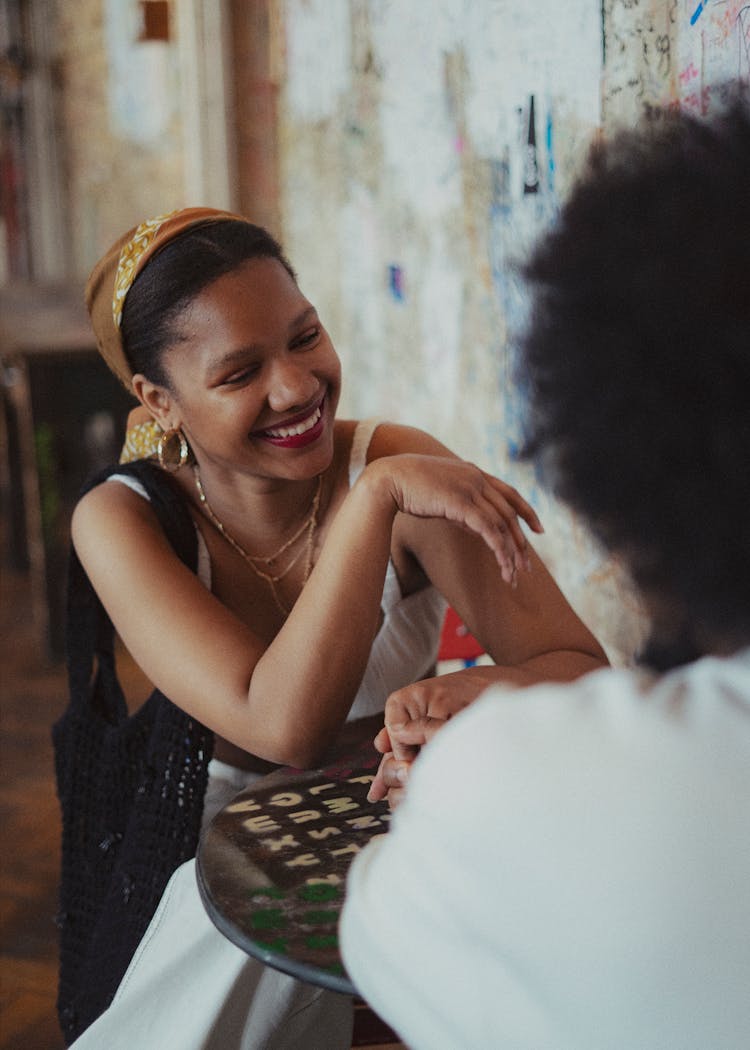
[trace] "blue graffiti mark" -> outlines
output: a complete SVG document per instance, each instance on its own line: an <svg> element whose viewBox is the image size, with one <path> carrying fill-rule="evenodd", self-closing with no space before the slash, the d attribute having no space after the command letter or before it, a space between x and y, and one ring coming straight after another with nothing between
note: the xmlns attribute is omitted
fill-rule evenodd
<svg viewBox="0 0 750 1050"><path fill-rule="evenodd" d="M393 264L388 269L388 286L394 299L398 302L403 302L404 297L403 284L403 271L400 266Z"/></svg>
<svg viewBox="0 0 750 1050"><path fill-rule="evenodd" d="M504 468L527 472L520 460L522 450L526 443L525 437L527 388L520 370L520 340L526 328L530 303L527 289L519 267L540 231L549 223L558 206L552 194L524 196L516 202L501 203L502 197L491 205L488 214L489 257L493 287L505 323L502 341L495 352L497 390L502 421L501 431L487 436L495 442L491 461L504 463ZM501 186L502 164L498 164L495 173Z"/></svg>
<svg viewBox="0 0 750 1050"><path fill-rule="evenodd" d="M405 298L403 279L403 272L401 267L392 263L388 268L389 280L389 286L392 296L396 301L403 302Z"/></svg>
<svg viewBox="0 0 750 1050"><path fill-rule="evenodd" d="M546 144L548 167L548 181L549 189L554 193L555 169L555 162L553 148L553 124L551 111L547 113L546 136Z"/></svg>
<svg viewBox="0 0 750 1050"><path fill-rule="evenodd" d="M705 6L705 2L700 2L697 7L690 19L690 25L693 26L697 21L703 11Z"/></svg>

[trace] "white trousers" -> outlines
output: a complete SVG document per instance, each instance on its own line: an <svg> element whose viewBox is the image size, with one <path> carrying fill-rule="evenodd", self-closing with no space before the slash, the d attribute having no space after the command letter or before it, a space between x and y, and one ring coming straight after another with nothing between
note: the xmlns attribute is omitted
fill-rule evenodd
<svg viewBox="0 0 750 1050"><path fill-rule="evenodd" d="M226 939L210 921L198 893L194 859L176 869L109 1008L72 1045L75 1050L351 1050L353 1015L351 998L300 982L253 959ZM211 811L226 802L214 781L211 793ZM232 783L230 798L239 789Z"/></svg>

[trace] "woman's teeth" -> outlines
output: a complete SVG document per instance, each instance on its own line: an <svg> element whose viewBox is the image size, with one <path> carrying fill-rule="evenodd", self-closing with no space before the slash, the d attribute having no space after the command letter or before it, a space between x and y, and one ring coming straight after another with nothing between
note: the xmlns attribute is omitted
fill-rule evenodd
<svg viewBox="0 0 750 1050"><path fill-rule="evenodd" d="M287 438L293 436L298 436L313 428L321 416L321 409L319 406L307 419L293 426L275 428L266 430L266 434L275 438Z"/></svg>

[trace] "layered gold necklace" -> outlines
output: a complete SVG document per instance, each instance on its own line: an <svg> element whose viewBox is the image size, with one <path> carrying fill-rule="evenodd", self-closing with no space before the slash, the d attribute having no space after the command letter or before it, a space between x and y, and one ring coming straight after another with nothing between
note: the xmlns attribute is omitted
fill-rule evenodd
<svg viewBox="0 0 750 1050"><path fill-rule="evenodd" d="M195 484L200 503L208 518L224 538L243 559L255 575L267 583L277 606L285 617L291 610L285 606L278 593L276 585L283 580L304 555L305 563L303 586L308 580L312 567L313 547L318 521L318 515L322 486L322 475L318 476L317 486L309 514L294 534L275 552L266 556L254 556L248 553L236 539L227 530L223 523L217 516L209 503L203 488L198 465L194 464L193 469ZM272 566L306 533L306 541L281 571L272 572ZM259 566L264 566L267 571Z"/></svg>

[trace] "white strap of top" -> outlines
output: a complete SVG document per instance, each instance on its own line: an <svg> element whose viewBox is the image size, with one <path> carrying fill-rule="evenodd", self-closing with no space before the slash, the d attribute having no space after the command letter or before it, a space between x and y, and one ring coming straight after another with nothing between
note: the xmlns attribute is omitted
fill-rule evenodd
<svg viewBox="0 0 750 1050"><path fill-rule="evenodd" d="M349 484L350 488L355 484L366 464L367 458L367 453L374 432L383 420L379 419L368 419L357 423L353 437L350 454L349 471ZM402 597L400 585L393 562L389 559L385 577L382 604L386 616Z"/></svg>
<svg viewBox="0 0 750 1050"><path fill-rule="evenodd" d="M378 419L370 419L357 422L354 434L350 453L349 472L349 487L353 486L365 467L368 448L375 429L379 426L382 420Z"/></svg>

